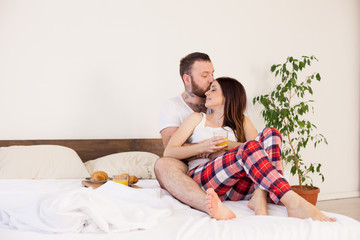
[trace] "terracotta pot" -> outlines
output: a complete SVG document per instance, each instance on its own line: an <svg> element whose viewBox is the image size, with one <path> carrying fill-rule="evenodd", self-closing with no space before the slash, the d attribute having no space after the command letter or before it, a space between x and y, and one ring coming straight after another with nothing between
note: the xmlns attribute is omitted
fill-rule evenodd
<svg viewBox="0 0 360 240"><path fill-rule="evenodd" d="M300 190L300 186L298 185L295 185L291 186L292 190L298 194L306 200L315 206L316 206L318 195L320 191L320 189L316 187L306 186L308 187L303 186L303 190Z"/></svg>

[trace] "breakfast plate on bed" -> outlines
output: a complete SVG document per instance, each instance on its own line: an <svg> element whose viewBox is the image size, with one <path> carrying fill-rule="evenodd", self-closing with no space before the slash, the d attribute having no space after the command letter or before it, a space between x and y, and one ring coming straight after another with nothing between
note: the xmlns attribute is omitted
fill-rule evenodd
<svg viewBox="0 0 360 240"><path fill-rule="evenodd" d="M110 181L114 179L110 177L106 180L98 181L96 181L91 179L91 177L86 177L85 180L91 182L92 183L99 184L103 184L110 180Z"/></svg>

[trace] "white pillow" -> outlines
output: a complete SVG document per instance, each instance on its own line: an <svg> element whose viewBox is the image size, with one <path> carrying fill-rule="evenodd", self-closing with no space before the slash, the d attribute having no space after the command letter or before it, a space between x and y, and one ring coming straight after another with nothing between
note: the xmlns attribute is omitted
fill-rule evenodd
<svg viewBox="0 0 360 240"><path fill-rule="evenodd" d="M131 152L127 152L117 153L98 158L97 159L85 162L85 165L91 175L94 171L104 171L111 177L118 174L127 173L130 175L134 175L139 178L151 179L155 178L154 167L155 162L159 157L158 155L148 152L133 151Z"/></svg>
<svg viewBox="0 0 360 240"><path fill-rule="evenodd" d="M56 145L32 145L30 146L20 146L0 147L0 179L48 179L71 178L82 178L89 177L89 174L85 166L78 155L73 149Z"/></svg>

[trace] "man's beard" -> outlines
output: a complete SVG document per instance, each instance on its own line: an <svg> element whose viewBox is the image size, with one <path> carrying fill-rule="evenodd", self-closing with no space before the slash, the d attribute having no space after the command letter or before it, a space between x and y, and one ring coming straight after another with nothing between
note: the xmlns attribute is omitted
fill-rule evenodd
<svg viewBox="0 0 360 240"><path fill-rule="evenodd" d="M207 92L209 88L204 90L202 89L201 89L192 79L191 84L192 93L197 96L202 98L206 98L206 94L205 96L206 90Z"/></svg>

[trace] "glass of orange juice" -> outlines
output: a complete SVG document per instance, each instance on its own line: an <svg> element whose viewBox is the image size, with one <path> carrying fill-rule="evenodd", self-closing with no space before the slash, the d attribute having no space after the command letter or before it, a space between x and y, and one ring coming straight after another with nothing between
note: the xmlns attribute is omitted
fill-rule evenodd
<svg viewBox="0 0 360 240"><path fill-rule="evenodd" d="M213 135L215 137L219 136L224 137L225 141L221 143L217 144L217 146L223 146L225 147L220 150L225 150L227 149L228 141L228 132L226 131L220 131L222 132L218 131L220 132L214 132Z"/></svg>
<svg viewBox="0 0 360 240"><path fill-rule="evenodd" d="M126 174L122 174L120 175L113 175L113 180L114 182L123 184L127 186L128 186L128 175Z"/></svg>

